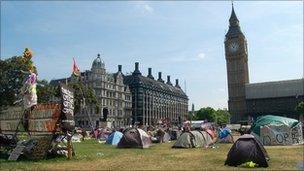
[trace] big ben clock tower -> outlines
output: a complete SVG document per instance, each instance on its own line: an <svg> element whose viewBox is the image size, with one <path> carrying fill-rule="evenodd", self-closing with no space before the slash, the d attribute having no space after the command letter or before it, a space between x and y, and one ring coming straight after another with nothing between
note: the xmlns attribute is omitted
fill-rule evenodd
<svg viewBox="0 0 304 171"><path fill-rule="evenodd" d="M249 83L248 66L248 59L247 42L245 37L241 30L239 25L239 21L234 11L234 8L232 4L232 10L231 15L229 21L229 29L225 36L225 54L227 71L228 89L228 97L229 95L228 104L228 108L231 115L231 122L234 123L241 120L246 119L246 104L245 83Z"/></svg>

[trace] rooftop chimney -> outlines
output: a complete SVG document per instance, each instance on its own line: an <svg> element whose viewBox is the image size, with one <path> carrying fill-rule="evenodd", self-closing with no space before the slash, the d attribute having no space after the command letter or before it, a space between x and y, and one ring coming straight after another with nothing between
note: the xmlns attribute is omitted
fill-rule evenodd
<svg viewBox="0 0 304 171"><path fill-rule="evenodd" d="M118 65L118 72L122 72L122 65Z"/></svg>
<svg viewBox="0 0 304 171"><path fill-rule="evenodd" d="M158 80L156 81L164 82L162 79L162 73L160 72L158 72Z"/></svg>
<svg viewBox="0 0 304 171"><path fill-rule="evenodd" d="M139 70L139 62L135 62L135 69L133 73L133 75L141 75L141 72Z"/></svg>
<svg viewBox="0 0 304 171"><path fill-rule="evenodd" d="M167 84L172 85L172 83L170 81L170 76L168 74L167 79Z"/></svg>
<svg viewBox="0 0 304 171"><path fill-rule="evenodd" d="M175 87L180 88L179 84L179 80L177 79L174 81L176 82Z"/></svg>
<svg viewBox="0 0 304 171"><path fill-rule="evenodd" d="M152 74L152 68L148 68L148 76L146 77L153 79L154 79L153 75Z"/></svg>

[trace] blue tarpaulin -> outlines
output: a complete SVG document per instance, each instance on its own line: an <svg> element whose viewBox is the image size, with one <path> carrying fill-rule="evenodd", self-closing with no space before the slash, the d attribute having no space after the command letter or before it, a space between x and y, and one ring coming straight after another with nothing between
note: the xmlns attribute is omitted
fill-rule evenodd
<svg viewBox="0 0 304 171"><path fill-rule="evenodd" d="M110 135L106 141L107 144L116 145L118 144L120 140L123 136L123 134L121 133L122 132L116 131Z"/></svg>

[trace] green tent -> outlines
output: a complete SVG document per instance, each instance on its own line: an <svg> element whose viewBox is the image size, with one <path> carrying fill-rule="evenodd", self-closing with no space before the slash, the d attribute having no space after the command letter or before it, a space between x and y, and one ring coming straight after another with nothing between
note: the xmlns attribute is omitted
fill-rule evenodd
<svg viewBox="0 0 304 171"><path fill-rule="evenodd" d="M188 132L183 132L180 136L175 143L172 148L198 148L208 146L213 143L211 136L206 132L204 131L190 131Z"/></svg>
<svg viewBox="0 0 304 171"><path fill-rule="evenodd" d="M297 121L299 120L284 117L271 115L264 115L266 116L261 116L257 118L257 119L254 123L251 128L253 136L254 134L262 143L264 145L282 145L301 144L303 143L303 139L301 122Z"/></svg>
<svg viewBox="0 0 304 171"><path fill-rule="evenodd" d="M296 126L299 122L298 120L285 117L280 116L268 115L264 115L266 116L261 116L257 118L257 119L254 123L251 128L254 133L258 135L260 135L260 127L263 126L272 124L273 125L286 125L290 127L292 127Z"/></svg>

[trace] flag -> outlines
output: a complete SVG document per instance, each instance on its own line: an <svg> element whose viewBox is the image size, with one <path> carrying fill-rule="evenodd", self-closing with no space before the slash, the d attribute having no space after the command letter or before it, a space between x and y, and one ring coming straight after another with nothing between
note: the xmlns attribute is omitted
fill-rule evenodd
<svg viewBox="0 0 304 171"><path fill-rule="evenodd" d="M80 75L80 71L77 65L76 64L74 57L73 59L73 70L72 74L75 76L79 76Z"/></svg>

